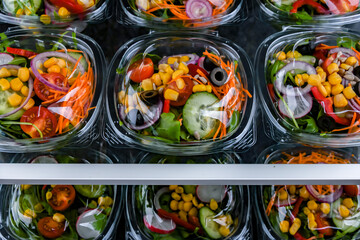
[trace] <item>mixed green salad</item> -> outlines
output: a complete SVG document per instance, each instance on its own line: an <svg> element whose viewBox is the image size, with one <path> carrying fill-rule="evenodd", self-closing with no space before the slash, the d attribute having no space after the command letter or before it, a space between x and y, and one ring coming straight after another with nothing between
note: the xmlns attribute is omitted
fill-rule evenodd
<svg viewBox="0 0 360 240"><path fill-rule="evenodd" d="M351 134L360 132L360 68L359 64L360 58L360 42L344 37L339 37L336 45L327 45L323 43L315 43L314 39L308 39L305 41L299 41L295 44L286 45L276 52L271 53L267 63L266 75L268 92L273 105L277 109L283 123L290 125L292 131L326 134L327 133L347 133Z"/></svg>
<svg viewBox="0 0 360 240"><path fill-rule="evenodd" d="M238 71L238 63L212 53L205 50L199 55L195 53L164 56L148 53L141 53L135 56L126 68L116 70L123 79L118 93L119 113L122 124L140 134L169 142L203 141L209 139L215 140L224 138L236 130L239 126L243 107L247 99L251 94L245 89Z"/></svg>
<svg viewBox="0 0 360 240"><path fill-rule="evenodd" d="M231 186L175 185L168 186L136 186L134 194L135 194L136 208L138 218L137 220L138 224L148 237L152 239L165 239L169 240L182 239L224 239L236 231L238 222L237 213L234 212L234 200L233 190Z"/></svg>
<svg viewBox="0 0 360 240"><path fill-rule="evenodd" d="M9 192L2 197L6 197L9 214L6 221L8 227L15 238L24 240L33 239L41 240L50 239L64 240L93 239L97 239L103 232L108 222L109 215L111 214L114 202L114 187L106 185L16 185L7 187ZM62 155L43 155L33 159L30 163L78 163L83 161L70 156Z"/></svg>
<svg viewBox="0 0 360 240"><path fill-rule="evenodd" d="M264 186L262 189L263 204L267 219L279 239L314 240L352 240L359 239L360 235L360 189L358 185L278 185L274 186ZM269 163L276 164L347 164L351 161L341 157L332 152L324 152L317 150L318 151L293 153L283 153L281 159L275 159Z"/></svg>

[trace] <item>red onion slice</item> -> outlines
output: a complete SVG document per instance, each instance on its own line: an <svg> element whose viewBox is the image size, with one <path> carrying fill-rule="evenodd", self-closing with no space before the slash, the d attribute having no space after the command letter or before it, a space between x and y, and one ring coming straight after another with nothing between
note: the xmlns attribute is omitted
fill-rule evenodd
<svg viewBox="0 0 360 240"><path fill-rule="evenodd" d="M36 78L49 87L55 90L63 92L66 92L70 89L67 87L60 87L46 80L38 71L36 65L38 61L40 61L44 60L49 57L58 57L75 64L78 60L65 53L53 51L49 51L49 52L40 53L33 58L30 64L33 72ZM85 72L84 67L80 62L78 65L79 70L82 74Z"/></svg>
<svg viewBox="0 0 360 240"><path fill-rule="evenodd" d="M185 62L187 64L196 64L198 62L199 58L199 56L195 54L179 54L181 55L176 55L165 57L162 58L159 62L159 64L166 64L168 63L168 59L171 57L177 58L178 57L188 56L189 57L189 61ZM171 63L170 65L172 65Z"/></svg>
<svg viewBox="0 0 360 240"><path fill-rule="evenodd" d="M334 188L338 188L334 192L328 195L322 195L312 186L314 185L306 185L306 188L311 195L320 202L327 203L331 203L339 199L343 191L343 186L341 185L334 185Z"/></svg>
<svg viewBox="0 0 360 240"><path fill-rule="evenodd" d="M286 95L293 96L298 96L303 95L310 92L312 87L309 83L305 88L298 87L286 86L284 84L284 80L286 73L293 70L298 69L306 71L309 75L313 74L317 74L316 70L311 64L301 61L292 61L292 62L286 65L282 68L276 73L275 88L276 86L277 90Z"/></svg>
<svg viewBox="0 0 360 240"><path fill-rule="evenodd" d="M5 53L0 53L0 65L8 64L10 62L15 58L9 54Z"/></svg>
<svg viewBox="0 0 360 240"><path fill-rule="evenodd" d="M345 55L346 55L346 57L352 56L356 56L356 54L352 49L341 47L337 47L339 48L334 48L329 51L330 56L331 54L341 52Z"/></svg>
<svg viewBox="0 0 360 240"><path fill-rule="evenodd" d="M225 4L225 0L209 0L210 3L218 7L220 7Z"/></svg>
<svg viewBox="0 0 360 240"><path fill-rule="evenodd" d="M185 8L187 16L192 19L198 19L207 18L212 16L212 7L210 3L206 0L187 0Z"/></svg>
<svg viewBox="0 0 360 240"><path fill-rule="evenodd" d="M283 96L284 102L282 99L279 99L279 103L278 106L281 113L286 116L290 118L292 118L292 116L297 119L303 117L309 113L310 112L313 105L313 99L311 95L309 94L306 94L298 96L284 95ZM292 113L290 114L288 111L288 107ZM285 105L284 100L287 104L287 108Z"/></svg>
<svg viewBox="0 0 360 240"><path fill-rule="evenodd" d="M349 101L348 99L348 103L351 108L356 112L360 114L360 106L354 99L350 99Z"/></svg>
<svg viewBox="0 0 360 240"><path fill-rule="evenodd" d="M298 199L298 197L294 196L292 196L288 195L288 198L285 200L279 200L277 197L276 200L274 203L275 206L278 207L283 207L292 205L296 203Z"/></svg>
<svg viewBox="0 0 360 240"><path fill-rule="evenodd" d="M156 193L154 197L154 206L156 210L161 209L160 202L160 197L165 193L171 192L170 191L168 187L164 187L160 189L156 192Z"/></svg>
<svg viewBox="0 0 360 240"><path fill-rule="evenodd" d="M0 119L7 117L17 112L23 108L28 102L31 97L31 93L33 92L33 80L31 76L30 75L28 82L28 89L29 87L28 95L23 103L17 108L5 114L0 115ZM17 65L0 65L0 70L1 68L14 69L20 69L21 67Z"/></svg>

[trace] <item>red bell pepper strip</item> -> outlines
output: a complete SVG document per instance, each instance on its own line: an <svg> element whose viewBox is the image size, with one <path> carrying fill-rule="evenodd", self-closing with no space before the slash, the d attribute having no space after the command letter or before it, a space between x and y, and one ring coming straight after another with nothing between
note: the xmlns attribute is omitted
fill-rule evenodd
<svg viewBox="0 0 360 240"><path fill-rule="evenodd" d="M330 236L334 235L334 232L330 225L328 221L321 217L321 213L316 213L315 216L315 221L317 224L317 231L318 231L326 236Z"/></svg>
<svg viewBox="0 0 360 240"><path fill-rule="evenodd" d="M7 47L6 50L8 53L17 55L22 56L28 58L32 56L38 55L37 54L37 53L30 51L22 49L17 48Z"/></svg>
<svg viewBox="0 0 360 240"><path fill-rule="evenodd" d="M84 12L86 10L79 4L78 4L76 0L49 0L52 4L60 8L60 7L64 7L70 12L74 14L76 14Z"/></svg>
<svg viewBox="0 0 360 240"><path fill-rule="evenodd" d="M337 116L334 112L333 109L333 102L331 98L326 98L321 94L316 86L315 86L311 88L312 93L315 98L324 109L324 110L326 114L334 119L336 123L347 126L349 126L351 122L350 121L349 119Z"/></svg>
<svg viewBox="0 0 360 240"><path fill-rule="evenodd" d="M273 102L275 102L276 98L275 100L275 96L274 85L272 83L268 83L267 86L269 94Z"/></svg>
<svg viewBox="0 0 360 240"><path fill-rule="evenodd" d="M297 231L294 235L294 238L297 240L306 240L308 239L304 237L298 232Z"/></svg>
<svg viewBox="0 0 360 240"><path fill-rule="evenodd" d="M299 212L300 206L302 203L304 199L301 197L299 197L296 202L294 208L293 208L291 216L290 217L292 223L293 221L297 216Z"/></svg>
<svg viewBox="0 0 360 240"><path fill-rule="evenodd" d="M177 214L168 212L166 210L162 209L158 209L157 212L160 217L171 219L178 225L179 225L193 232L195 231L197 227L179 218Z"/></svg>
<svg viewBox="0 0 360 240"><path fill-rule="evenodd" d="M293 8L290 11L290 13L297 13L298 9L303 6L305 5L309 5L315 8L316 11L321 14L328 14L328 10L319 3L314 1L315 0L298 0L292 4Z"/></svg>
<svg viewBox="0 0 360 240"><path fill-rule="evenodd" d="M170 109L170 100L166 99L165 98L163 109L163 113L169 113Z"/></svg>

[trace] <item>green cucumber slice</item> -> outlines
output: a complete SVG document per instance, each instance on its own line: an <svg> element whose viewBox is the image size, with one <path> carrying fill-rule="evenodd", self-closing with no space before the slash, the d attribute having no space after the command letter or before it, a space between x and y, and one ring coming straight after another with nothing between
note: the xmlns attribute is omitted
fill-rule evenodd
<svg viewBox="0 0 360 240"><path fill-rule="evenodd" d="M14 92L11 90L2 91L0 88L0 115L5 114L16 109L18 107L12 107L8 102L8 97L12 95ZM20 119L23 114L26 111L22 109L20 109L20 110L13 114L3 119L10 120L16 120Z"/></svg>
<svg viewBox="0 0 360 240"><path fill-rule="evenodd" d="M351 215L344 219L340 219L335 216L337 214L333 214L332 220L338 229L344 232L350 233L354 232L358 229L360 228L360 212L356 212L352 215ZM339 199L332 203L331 209L332 213L338 209L339 209L342 199L340 197Z"/></svg>
<svg viewBox="0 0 360 240"><path fill-rule="evenodd" d="M211 239L218 239L222 238L222 236L219 231L219 229L220 225L213 220L215 214L212 210L207 207L202 207L199 211L199 216L201 225L205 231Z"/></svg>
<svg viewBox="0 0 360 240"><path fill-rule="evenodd" d="M20 9L24 9L25 7L29 9L31 9L31 11L34 15L37 12L40 7L42 3L42 0L23 1L15 0L3 0L4 7L8 13L16 14L17 10Z"/></svg>
<svg viewBox="0 0 360 240"><path fill-rule="evenodd" d="M212 137L215 133L220 123L221 115L219 104L216 104L220 101L216 96L210 93L206 92L199 92L191 95L184 106L183 111L183 125L191 135L198 139L207 139Z"/></svg>
<svg viewBox="0 0 360 240"><path fill-rule="evenodd" d="M80 53L70 52L68 52L69 55L77 60L81 57L79 56L83 56L81 60L80 61L80 62L84 68L84 69L86 72L88 67L87 64L85 57Z"/></svg>
<svg viewBox="0 0 360 240"><path fill-rule="evenodd" d="M101 196L105 193L106 190L106 186L104 185L74 185L75 188L77 192L86 197L91 198L97 198Z"/></svg>
<svg viewBox="0 0 360 240"><path fill-rule="evenodd" d="M301 61L306 62L314 66L316 62L317 58L316 60L316 57L308 55L304 55L295 59L297 60L295 61Z"/></svg>

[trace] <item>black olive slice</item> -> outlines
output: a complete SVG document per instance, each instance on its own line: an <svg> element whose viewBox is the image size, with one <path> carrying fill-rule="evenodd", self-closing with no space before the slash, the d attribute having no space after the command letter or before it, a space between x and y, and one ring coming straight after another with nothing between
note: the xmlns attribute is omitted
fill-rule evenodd
<svg viewBox="0 0 360 240"><path fill-rule="evenodd" d="M219 67L217 67L211 71L210 78L210 82L211 80L212 84L219 87L223 85L227 82L228 78L227 72L223 69Z"/></svg>
<svg viewBox="0 0 360 240"><path fill-rule="evenodd" d="M159 100L159 92L155 90L147 90L149 91L144 91L140 93L140 98L147 106L151 106L157 104Z"/></svg>
<svg viewBox="0 0 360 240"><path fill-rule="evenodd" d="M206 56L203 63L204 69L209 72L210 72L215 68L219 66L217 63L215 63L207 57Z"/></svg>
<svg viewBox="0 0 360 240"><path fill-rule="evenodd" d="M335 129L336 125L336 123L334 119L328 116L324 115L317 120L317 124L319 128L323 131L325 131L329 132Z"/></svg>
<svg viewBox="0 0 360 240"><path fill-rule="evenodd" d="M353 73L356 77L360 78L360 66L358 66L354 68Z"/></svg>
<svg viewBox="0 0 360 240"><path fill-rule="evenodd" d="M137 109L131 109L126 116L126 121L131 125L136 126L140 126L144 124L144 119L142 113Z"/></svg>

